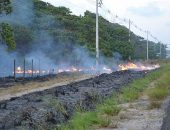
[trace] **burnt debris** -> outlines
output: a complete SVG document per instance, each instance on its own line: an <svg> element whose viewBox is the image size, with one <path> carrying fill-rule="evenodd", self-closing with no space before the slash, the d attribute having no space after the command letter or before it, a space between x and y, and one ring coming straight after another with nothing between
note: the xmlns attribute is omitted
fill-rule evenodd
<svg viewBox="0 0 170 130"><path fill-rule="evenodd" d="M120 88L138 78L144 77L146 73L143 71L139 72L131 71L119 71L121 72L116 72L109 74L103 74L94 78L88 79L83 81L62 86L54 88L40 92L36 92L9 100L0 102L0 129L8 130L13 129L13 130L22 129L30 130L39 129L50 129L58 124L66 122L71 118L76 111L81 109L86 110L95 110L95 104L102 102L102 100L108 97L115 91L119 91Z"/></svg>

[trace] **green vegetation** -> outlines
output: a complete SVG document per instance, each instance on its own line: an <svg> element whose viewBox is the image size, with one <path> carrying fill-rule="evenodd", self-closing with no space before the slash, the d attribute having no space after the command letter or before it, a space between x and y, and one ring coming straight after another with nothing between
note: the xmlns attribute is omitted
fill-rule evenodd
<svg viewBox="0 0 170 130"><path fill-rule="evenodd" d="M4 14L10 14L12 12L12 8L11 1L9 0L1 0L0 3L0 14L6 13Z"/></svg>
<svg viewBox="0 0 170 130"><path fill-rule="evenodd" d="M168 92L166 88L164 87L157 87L153 89L149 89L151 90L148 92L148 94L151 100L163 100L168 94Z"/></svg>
<svg viewBox="0 0 170 130"><path fill-rule="evenodd" d="M153 108L160 108L162 102L169 94L170 96L170 80L169 76L170 74L170 70L168 67L166 72L165 70L165 73L160 77L159 81L156 82L153 88L150 88L147 92L147 96L148 94L151 103L150 106L151 110Z"/></svg>
<svg viewBox="0 0 170 130"><path fill-rule="evenodd" d="M44 3L44 2L38 0L34 0L35 10L38 18L44 17L44 15L53 16L55 20L56 23L54 25L58 24L58 28L57 26L50 26L52 27L45 26L46 28L53 37L56 41L71 41L73 45L74 44L77 44L83 46L89 50L92 56L95 56L95 14L88 11L84 12L84 16L78 16L72 15L70 9L63 7L55 7L48 3ZM131 35L131 43L128 42L129 38L129 32L127 28L123 26L116 24L111 23L102 17L100 15L99 19L99 23L100 29L99 27L100 41L100 50L103 55L107 57L114 57L116 52L120 53L123 59L128 59L130 55L133 59L146 59L146 39L145 41L142 37L136 36L133 32ZM156 54L158 54L160 50L159 49L159 44L155 44L155 43L150 41L149 44L149 50L150 58L152 59L157 58L160 56ZM162 57L163 59L166 55L166 46L162 46ZM38 19L34 20L37 21ZM68 53L70 52L65 52Z"/></svg>
<svg viewBox="0 0 170 130"><path fill-rule="evenodd" d="M11 26L9 25L11 24L5 23L1 23L0 26L0 39L7 44L9 50L14 50L16 47L16 42L15 42L13 30ZM5 14L7 15L11 13L12 12L12 8L11 1L9 0L1 0L0 3L0 16L1 14Z"/></svg>
<svg viewBox="0 0 170 130"><path fill-rule="evenodd" d="M10 50L14 50L16 47L16 45L14 37L13 30L9 24L7 23L4 23L0 24L1 29L0 34L0 35L7 45L9 49Z"/></svg>
<svg viewBox="0 0 170 130"><path fill-rule="evenodd" d="M145 89L149 87L151 83L155 82L157 86L150 89L148 94L150 98L154 101L157 100L161 100L165 98L169 93L170 95L170 81L168 76L170 72L170 68L168 63L167 65L163 65L160 69L152 72L142 79L135 80L134 82L129 85L124 87L119 94L113 94L113 96L108 99L101 104L97 105L97 107L95 111L89 112L85 112L81 111L77 112L73 118L65 125L65 124L61 126L61 130L89 130L98 128L103 127L107 127L111 122L112 116L116 116L120 112L121 108L117 106L122 103L135 101ZM161 103L159 102L151 102L152 107L150 108L159 108Z"/></svg>
<svg viewBox="0 0 170 130"><path fill-rule="evenodd" d="M34 6L33 10L34 14L33 21L28 25L21 24L17 24L12 22L10 24L13 28L15 34L16 50L23 56L31 51L32 51L32 46L37 44L40 46L42 46L37 43L44 44L41 40L42 40L42 35L40 38L39 34L43 33L47 35L43 37L49 37L50 41L52 47L53 46L52 50L47 50L51 52L46 55L51 58L52 58L58 54L55 50L59 50L59 45L63 46L61 54L67 56L72 55L73 48L76 46L80 46L85 48L89 50L90 55L95 57L95 14L88 11L85 12L83 16L79 16L73 15L69 8L63 7L55 7L48 3L38 0L32 0ZM128 42L129 38L129 32L127 28L118 24L111 23L102 17L100 15L99 19L99 23L100 29L99 28L100 40L100 50L101 54L109 58L111 58L117 55L117 53L121 53L122 59L128 60L130 56L133 59L146 59L146 41L142 37L136 36L133 32L131 35L131 43ZM159 49L159 44L154 44L156 43L149 41L149 53L150 59L160 58L158 54L160 50ZM2 0L7 2L9 4L0 4L1 13L6 13L7 14L11 13L12 9L11 5L9 0ZM4 43L6 43L10 49L14 49L15 45L13 40L12 35L7 35L6 41L3 39ZM165 58L166 54L166 46L162 46L162 58ZM11 32L10 33L14 32L10 28ZM0 33L2 30L0 28Z"/></svg>

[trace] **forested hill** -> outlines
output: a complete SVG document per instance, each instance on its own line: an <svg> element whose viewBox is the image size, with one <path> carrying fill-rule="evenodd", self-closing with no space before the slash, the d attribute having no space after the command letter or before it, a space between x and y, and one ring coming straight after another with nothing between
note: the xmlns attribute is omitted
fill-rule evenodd
<svg viewBox="0 0 170 130"><path fill-rule="evenodd" d="M78 46L80 46L87 49L91 56L95 56L95 14L88 11L85 12L83 16L79 16L73 15L69 8L61 7L54 7L53 5L37 0L13 0L13 13L7 16L2 15L0 22L4 22L9 23L12 27L14 31L14 35L16 43L16 47L15 51L19 52L23 56L33 51L36 51L40 48L45 52L48 57L52 58L58 56L56 55L68 56L72 55L72 51ZM121 54L123 59L128 59L129 56L136 59L146 59L146 41L141 37L131 34L131 43L128 42L129 38L129 32L126 27L111 23L102 17L100 15L99 19L100 49L101 54L107 57L114 57L117 53ZM159 45L149 41L149 53L150 58L157 58L160 50ZM162 50L163 53L162 57L166 56L165 48L163 45ZM22 7L26 5L26 8Z"/></svg>

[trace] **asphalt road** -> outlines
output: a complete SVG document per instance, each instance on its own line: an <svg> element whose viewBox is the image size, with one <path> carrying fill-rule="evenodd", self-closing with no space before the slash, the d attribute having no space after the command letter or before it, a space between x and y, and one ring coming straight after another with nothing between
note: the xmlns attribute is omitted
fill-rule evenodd
<svg viewBox="0 0 170 130"><path fill-rule="evenodd" d="M167 113L165 119L164 117L163 124L161 130L170 130L170 101L169 101Z"/></svg>

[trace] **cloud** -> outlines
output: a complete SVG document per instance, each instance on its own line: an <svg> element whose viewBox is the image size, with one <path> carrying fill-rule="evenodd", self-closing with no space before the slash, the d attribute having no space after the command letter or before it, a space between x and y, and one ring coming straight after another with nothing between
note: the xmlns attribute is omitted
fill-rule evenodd
<svg viewBox="0 0 170 130"><path fill-rule="evenodd" d="M166 23L165 25L169 27L170 27L170 23Z"/></svg>
<svg viewBox="0 0 170 130"><path fill-rule="evenodd" d="M156 2L153 2L146 5L147 6L137 7L130 7L129 6L128 11L134 14L146 17L157 17L163 15L164 13L159 7Z"/></svg>

